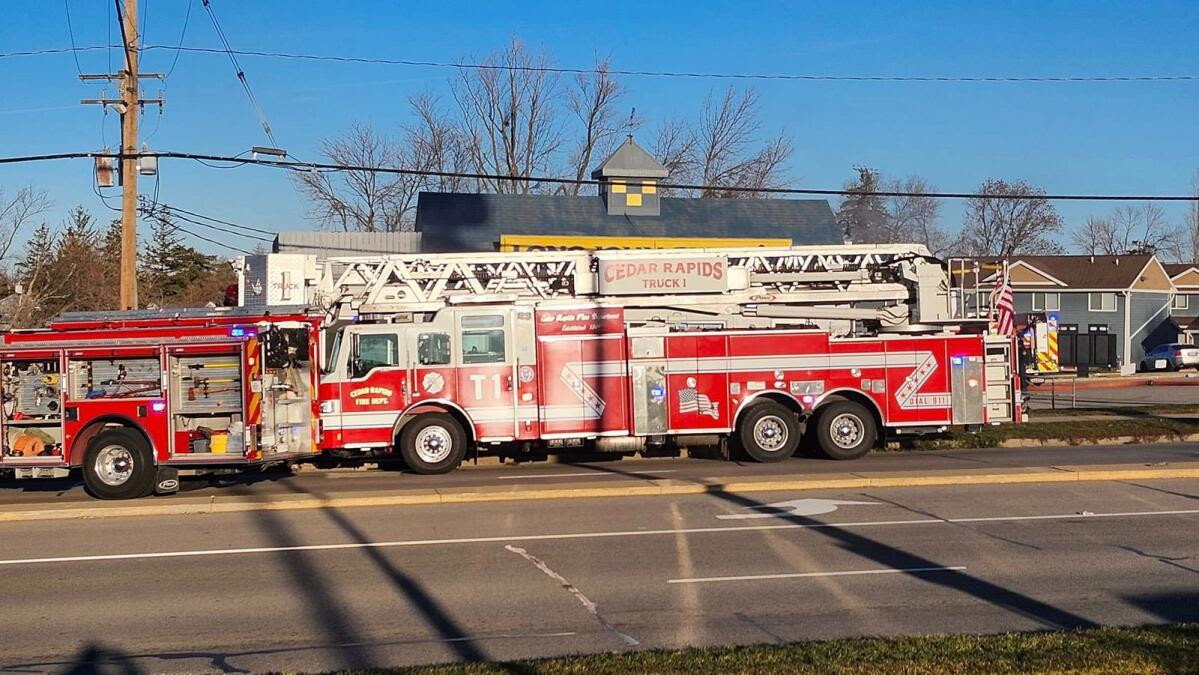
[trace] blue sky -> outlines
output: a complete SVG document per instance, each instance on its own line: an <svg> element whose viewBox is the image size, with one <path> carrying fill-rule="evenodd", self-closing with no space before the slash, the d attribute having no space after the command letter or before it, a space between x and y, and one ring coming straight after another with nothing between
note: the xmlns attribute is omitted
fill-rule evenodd
<svg viewBox="0 0 1199 675"><path fill-rule="evenodd" d="M212 1L234 48L446 61L496 50L514 36L550 52L560 66L589 66L597 55L611 54L616 68L769 73L920 76L1199 75L1199 3L1193 2L704 2L506 3ZM790 170L797 187L840 187L856 164L867 164L889 175L919 174L944 191L970 191L987 177L1022 178L1051 192L1184 194L1199 162L1199 81L1154 83L929 83L757 82L766 129L785 129L796 147ZM405 100L422 89L444 90L448 72L436 68L322 63L242 57L242 64L280 143L298 158L316 158L319 141L360 119L392 132L407 121ZM118 143L119 121L77 101L99 94L99 85L80 83L70 54L0 59L0 156L91 150ZM165 88L166 114L148 111L142 131L153 149L230 154L267 142L225 56L183 53ZM160 200L220 218L271 229L305 229L313 226L284 171L257 168L218 171L178 159L161 165ZM55 202L54 222L77 203L102 216L106 210L91 188L91 164L77 161L0 166L0 186L36 185L49 190ZM70 45L62 2L6 0L6 20L0 23L0 52ZM692 116L710 89L724 86L721 81L629 77L629 102L650 123L670 116ZM176 44L189 0L142 0L148 44ZM106 0L69 0L77 45L103 44L110 38L111 4ZM217 48L219 42L199 0L194 0L185 44ZM1058 204L1069 228L1109 205ZM109 55L102 51L79 54L84 72L105 72ZM144 58L143 71L166 71L174 54L157 50ZM948 203L943 218L952 229L960 222L961 204ZM1168 206L1168 215L1181 222L1182 206Z"/></svg>

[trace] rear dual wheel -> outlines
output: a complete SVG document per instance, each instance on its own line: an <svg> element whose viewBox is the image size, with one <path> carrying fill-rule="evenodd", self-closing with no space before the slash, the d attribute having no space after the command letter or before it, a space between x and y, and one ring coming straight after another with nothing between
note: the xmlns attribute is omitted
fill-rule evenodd
<svg viewBox="0 0 1199 675"><path fill-rule="evenodd" d="M800 440L799 425L796 414L782 404L767 400L761 400L752 405L743 414L738 426L737 437L740 446L748 456L756 461L766 463L782 461L792 456L797 448Z"/></svg>
<svg viewBox="0 0 1199 675"><path fill-rule="evenodd" d="M842 460L858 459L868 454L877 441L877 426L873 415L862 405L856 402L847 400L836 400L820 408L814 421L816 439L821 452L831 459Z"/></svg>
<svg viewBox="0 0 1199 675"><path fill-rule="evenodd" d="M94 497L107 500L132 499L150 495L155 489L156 469L149 444L141 434L134 430L126 428L110 428L99 433L89 444L84 456L82 470L86 489Z"/></svg>

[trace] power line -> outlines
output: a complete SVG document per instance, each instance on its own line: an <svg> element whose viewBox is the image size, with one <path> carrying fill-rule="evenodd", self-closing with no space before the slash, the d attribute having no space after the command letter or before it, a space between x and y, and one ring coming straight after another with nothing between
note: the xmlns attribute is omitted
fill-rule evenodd
<svg viewBox="0 0 1199 675"><path fill-rule="evenodd" d="M183 209L174 205L168 207L174 212L179 212L232 227L238 228L269 235L276 235L277 232L228 221L197 213Z"/></svg>
<svg viewBox="0 0 1199 675"><path fill-rule="evenodd" d="M299 162L180 152L154 152L116 155L92 152L78 152L8 157L0 157L0 164L85 158L100 156L115 157L119 159L149 157L193 160L199 162L231 162L240 165L254 165L300 172L321 171L355 171L428 177L447 177L477 180L490 180L578 185L602 185L600 180L539 176L520 176L477 173L418 170L395 167L377 167L332 163ZM1161 202L1199 202L1198 195L1154 195L1021 193L995 194L964 192L864 191L859 190L794 188L761 188L692 184L658 183L657 188L702 191L789 195L839 196L866 195L886 197L924 197L946 199L984 199L1007 200L1040 198L1051 201L1138 201Z"/></svg>
<svg viewBox="0 0 1199 675"><path fill-rule="evenodd" d="M915 76L757 73L680 71L629 69L607 69L548 66L513 65L372 57L362 57L253 50L227 50L203 47L181 47L182 51L215 54L228 52L233 55L297 60L460 69L513 71L561 74L606 74L642 77L748 80L882 82L939 82L944 83L1027 82L1146 82L1199 81L1199 74L1167 75L1081 75L1015 76L951 76L919 75ZM176 49L166 45L149 45L145 49Z"/></svg>
<svg viewBox="0 0 1199 675"><path fill-rule="evenodd" d="M273 239L266 238L252 234L247 234L234 229L230 229L191 218L178 214L180 210L163 203L160 207L167 213L168 217L181 220L196 225L224 233L244 238L267 243L273 243ZM148 215L152 215L153 211L147 210Z"/></svg>
<svg viewBox="0 0 1199 675"><path fill-rule="evenodd" d="M130 52L130 43L126 28L126 23L121 5L121 0L114 0L114 5L116 9L117 20L121 29L122 45L128 71L133 74L132 56ZM133 86L137 89L136 81ZM138 18L135 15L134 19Z"/></svg>
<svg viewBox="0 0 1199 675"><path fill-rule="evenodd" d="M173 228L201 240L221 247L227 249L251 255L253 255L253 251L212 239L196 233L181 226L176 223L171 223Z"/></svg>
<svg viewBox="0 0 1199 675"><path fill-rule="evenodd" d="M71 51L79 75L82 77L83 73L80 62L78 57L79 49L77 49L74 35L69 4L69 0L64 0L64 7L69 36L71 44Z"/></svg>
<svg viewBox="0 0 1199 675"><path fill-rule="evenodd" d="M175 68L178 62L186 35L192 9L194 5L194 0L189 0L179 40L172 63L163 79L169 79Z"/></svg>
<svg viewBox="0 0 1199 675"><path fill-rule="evenodd" d="M89 52L109 49L110 45L95 45L78 47L73 45L71 47L51 48L5 52L0 52L0 59L33 56L51 55L67 53Z"/></svg>
<svg viewBox="0 0 1199 675"><path fill-rule="evenodd" d="M1199 201L1199 196L1157 195L1121 195L1053 194L1031 193L996 194L961 192L864 191L839 189L779 188L761 188L691 184L659 183L657 188L702 191L789 195L843 196L865 194L884 197L924 197L950 199L989 199L1006 200L1039 198L1054 201L1145 201L1186 202ZM162 152L146 154L160 157L215 161L238 161L242 163L299 171L329 170L336 171L355 171L428 177L447 177L469 179L598 186L604 183L598 180L540 176L519 176L461 172L452 172L406 169L397 167L378 167L333 163L295 162L257 158L236 158L190 153Z"/></svg>
<svg viewBox="0 0 1199 675"><path fill-rule="evenodd" d="M273 147L281 147L275 139L268 121L249 84L244 72L235 54L221 27L209 0L201 0L202 4L207 11L217 35L223 46L223 51L229 58L235 69L237 78L242 85L252 107ZM181 50L191 48L184 48L181 43L176 49Z"/></svg>
<svg viewBox="0 0 1199 675"><path fill-rule="evenodd" d="M143 46L142 51L165 50L177 52L184 52L313 61L455 69L518 71L564 74L606 74L641 77L785 81L973 83L1065 83L1178 82L1199 81L1199 74L1139 75L1047 75L1043 76L995 75L954 76L950 75L865 75L790 73L749 73L657 70L639 69L609 69L545 66L526 66L396 58L349 56L187 46L182 46L182 39L178 45L156 44ZM110 49L110 44L89 46L6 52L0 52L0 58L31 56Z"/></svg>

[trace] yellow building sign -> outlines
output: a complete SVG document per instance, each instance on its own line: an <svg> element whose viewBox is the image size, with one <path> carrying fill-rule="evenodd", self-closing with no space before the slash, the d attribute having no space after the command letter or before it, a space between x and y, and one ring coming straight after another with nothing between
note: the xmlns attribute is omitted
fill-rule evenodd
<svg viewBox="0 0 1199 675"><path fill-rule="evenodd" d="M500 237L500 252L523 251L607 250L618 249L706 248L723 248L788 247L793 244L788 238L711 238L691 237L685 238L663 237L628 237L553 235L505 235Z"/></svg>

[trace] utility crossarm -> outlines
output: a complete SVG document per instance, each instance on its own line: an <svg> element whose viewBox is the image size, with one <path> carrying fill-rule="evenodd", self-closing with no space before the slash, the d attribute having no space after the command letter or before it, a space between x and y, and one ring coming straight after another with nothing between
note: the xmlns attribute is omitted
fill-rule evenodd
<svg viewBox="0 0 1199 675"><path fill-rule="evenodd" d="M920 244L819 246L780 248L734 248L446 254L440 253L327 258L302 275L310 286L303 294L307 302L321 307L334 319L413 312L431 312L450 305L503 302L574 303L582 301L621 306L644 318L660 317L666 309L673 318L696 318L711 314L787 318L878 320L884 326L944 323L948 318L948 286L944 269ZM241 279L260 288L295 283L274 281L267 268L290 256L275 254L240 259Z"/></svg>

